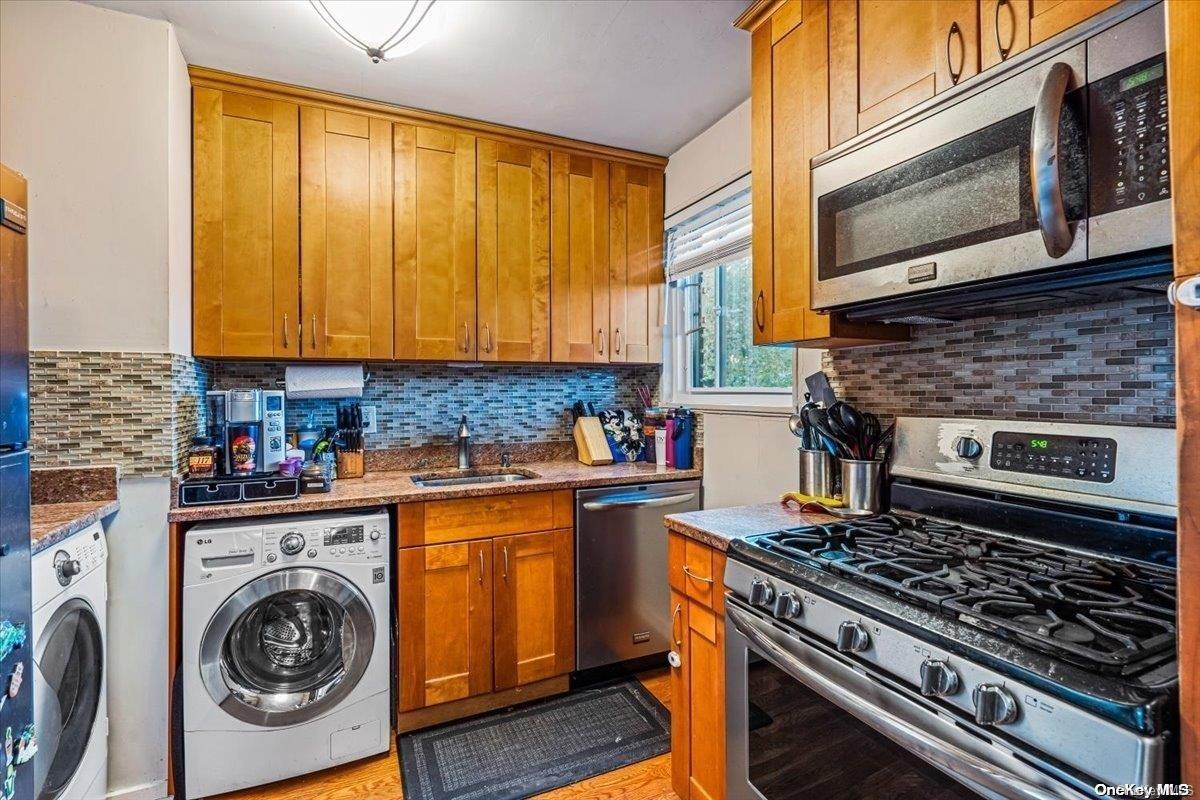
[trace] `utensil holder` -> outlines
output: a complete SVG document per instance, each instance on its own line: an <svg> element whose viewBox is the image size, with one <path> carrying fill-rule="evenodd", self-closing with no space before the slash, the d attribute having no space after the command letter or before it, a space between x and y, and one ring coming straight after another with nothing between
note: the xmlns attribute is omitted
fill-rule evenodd
<svg viewBox="0 0 1200 800"><path fill-rule="evenodd" d="M881 507L880 487L883 462L878 460L863 460L841 459L842 496L843 504L848 509L861 511L878 512Z"/></svg>
<svg viewBox="0 0 1200 800"><path fill-rule="evenodd" d="M834 481L835 465L833 456L825 450L810 450L798 447L799 465L799 493L813 497L823 497L830 498L834 496Z"/></svg>
<svg viewBox="0 0 1200 800"><path fill-rule="evenodd" d="M351 450L339 450L337 457L337 473L339 478L359 478L363 477L365 471L364 466L364 453L360 450L355 451Z"/></svg>

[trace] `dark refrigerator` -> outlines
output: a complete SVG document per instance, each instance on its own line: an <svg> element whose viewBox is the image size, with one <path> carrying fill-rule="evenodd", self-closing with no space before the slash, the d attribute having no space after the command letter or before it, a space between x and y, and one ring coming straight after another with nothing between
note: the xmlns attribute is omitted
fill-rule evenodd
<svg viewBox="0 0 1200 800"><path fill-rule="evenodd" d="M0 753L0 800L29 800L34 794L33 665L30 553L30 498L29 449L27 226L26 222L27 192L25 178L0 163Z"/></svg>

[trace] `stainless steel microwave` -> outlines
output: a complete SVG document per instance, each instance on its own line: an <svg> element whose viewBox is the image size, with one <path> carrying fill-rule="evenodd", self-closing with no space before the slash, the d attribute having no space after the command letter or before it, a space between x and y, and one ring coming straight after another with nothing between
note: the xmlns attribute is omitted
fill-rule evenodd
<svg viewBox="0 0 1200 800"><path fill-rule="evenodd" d="M1170 272L1171 217L1164 17L1161 3L1130 0L1042 44L813 160L813 243L812 296L815 309L848 309L852 318L901 319L914 312L933 318L960 318L973 305L996 310L1005 299L1056 298L1064 292L1128 286L1146 288L1145 281Z"/></svg>

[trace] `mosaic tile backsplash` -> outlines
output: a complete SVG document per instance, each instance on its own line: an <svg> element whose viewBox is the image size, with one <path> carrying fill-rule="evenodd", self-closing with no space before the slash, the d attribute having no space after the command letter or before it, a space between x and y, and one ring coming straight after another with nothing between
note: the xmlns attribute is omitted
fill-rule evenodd
<svg viewBox="0 0 1200 800"><path fill-rule="evenodd" d="M1163 298L1128 300L1068 310L983 318L946 326L914 327L914 338L908 343L825 352L823 366L839 395L855 404L885 415L963 416L1167 426L1175 423L1174 326L1172 309Z"/></svg>
<svg viewBox="0 0 1200 800"><path fill-rule="evenodd" d="M370 362L366 368L370 375L360 403L376 407L378 433L367 437L367 448L378 449L453 443L460 415L466 414L474 443L566 442L572 439L572 423L568 410L575 400L594 403L597 408L639 407L634 388L641 382L657 392L660 366L583 366L573 365L456 367L443 364L398 364ZM284 362L205 362L209 389L225 389L239 387L271 388L284 376ZM288 400L286 410L286 427L291 430L311 420L318 426L334 426L337 400Z"/></svg>

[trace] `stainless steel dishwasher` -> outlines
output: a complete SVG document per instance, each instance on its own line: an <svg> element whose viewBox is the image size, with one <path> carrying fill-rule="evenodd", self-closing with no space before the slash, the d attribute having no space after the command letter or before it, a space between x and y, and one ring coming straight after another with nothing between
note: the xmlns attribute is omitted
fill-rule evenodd
<svg viewBox="0 0 1200 800"><path fill-rule="evenodd" d="M576 618L577 648L576 669L580 671L668 651L670 622L667 565L667 537L662 520L665 515L700 509L701 482L689 480L576 491Z"/></svg>

